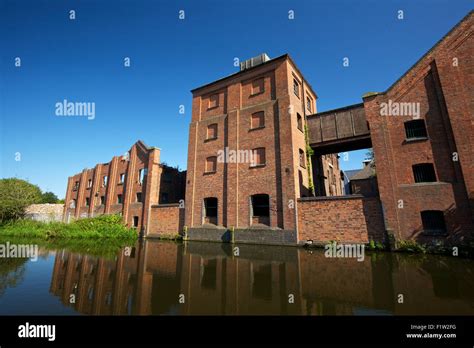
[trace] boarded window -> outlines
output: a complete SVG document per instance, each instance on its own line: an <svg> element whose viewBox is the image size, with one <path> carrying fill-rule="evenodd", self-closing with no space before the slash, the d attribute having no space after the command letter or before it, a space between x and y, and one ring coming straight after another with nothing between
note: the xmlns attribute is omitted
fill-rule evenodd
<svg viewBox="0 0 474 348"><path fill-rule="evenodd" d="M218 125L216 124L212 124L207 127L207 140L216 139L217 137Z"/></svg>
<svg viewBox="0 0 474 348"><path fill-rule="evenodd" d="M306 167L305 153L304 152L302 149L299 149L299 163L301 167Z"/></svg>
<svg viewBox="0 0 474 348"><path fill-rule="evenodd" d="M406 136L407 139L426 138L427 137L427 133L425 123L425 121L421 119L420 120L416 120L408 121L404 123Z"/></svg>
<svg viewBox="0 0 474 348"><path fill-rule="evenodd" d="M444 218L444 215L442 211L421 211L421 215L423 227L424 232L439 234L446 234L446 226Z"/></svg>
<svg viewBox="0 0 474 348"><path fill-rule="evenodd" d="M297 114L297 126L300 131L303 131L303 120L302 116L298 113Z"/></svg>
<svg viewBox="0 0 474 348"><path fill-rule="evenodd" d="M299 97L300 93L300 87L299 82L295 79L293 79L293 91L296 96Z"/></svg>
<svg viewBox="0 0 474 348"><path fill-rule="evenodd" d="M311 114L313 111L313 102L312 98L308 96L306 100L306 105L307 109Z"/></svg>
<svg viewBox="0 0 474 348"><path fill-rule="evenodd" d="M211 156L206 159L206 165L205 172L208 173L213 173L217 171L217 157L215 156Z"/></svg>
<svg viewBox="0 0 474 348"><path fill-rule="evenodd" d="M264 79L262 78L258 78L252 82L252 95L259 94L264 92Z"/></svg>
<svg viewBox="0 0 474 348"><path fill-rule="evenodd" d="M437 182L433 164L429 163L424 163L426 164L421 164L413 165L413 171L414 175L415 183L428 182Z"/></svg>
<svg viewBox="0 0 474 348"><path fill-rule="evenodd" d="M219 105L219 94L214 94L209 97L209 105L208 107L209 109L218 107Z"/></svg>
<svg viewBox="0 0 474 348"><path fill-rule="evenodd" d="M254 113L251 116L251 129L261 128L264 127L265 123L264 112L262 111Z"/></svg>
<svg viewBox="0 0 474 348"><path fill-rule="evenodd" d="M251 166L262 166L266 164L265 148L257 148L252 150L252 153Z"/></svg>

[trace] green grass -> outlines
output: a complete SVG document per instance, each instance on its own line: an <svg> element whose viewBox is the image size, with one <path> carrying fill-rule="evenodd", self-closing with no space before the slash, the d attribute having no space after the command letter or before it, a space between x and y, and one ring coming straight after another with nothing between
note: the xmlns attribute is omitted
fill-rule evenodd
<svg viewBox="0 0 474 348"><path fill-rule="evenodd" d="M137 234L136 230L128 228L123 224L120 216L116 215L103 215L93 218L88 218L77 220L68 224L60 222L52 222L48 223L24 219L13 221L0 225L0 237L7 237L30 238L48 240L69 239L80 240L84 239L103 240L137 240Z"/></svg>
<svg viewBox="0 0 474 348"><path fill-rule="evenodd" d="M48 250L54 250L65 249L72 252L84 253L96 256L114 257L120 249L126 246L134 246L137 239L137 231L127 227L123 224L121 216L115 215L103 215L93 218L88 218L77 220L68 224L60 222L52 222L48 223L24 219L1 224L0 227L0 243L7 241L17 244L37 244L41 247Z"/></svg>

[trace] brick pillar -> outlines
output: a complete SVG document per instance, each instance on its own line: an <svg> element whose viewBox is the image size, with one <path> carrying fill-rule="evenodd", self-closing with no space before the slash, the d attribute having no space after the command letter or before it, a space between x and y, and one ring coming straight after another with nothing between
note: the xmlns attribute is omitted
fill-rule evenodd
<svg viewBox="0 0 474 348"><path fill-rule="evenodd" d="M136 146L133 146L130 151L130 156L128 168L126 177L126 181L123 194L124 194L123 201L122 212L123 220L128 226L128 221L129 209L132 198L132 189L134 184L137 177L136 169L137 157L137 150Z"/></svg>
<svg viewBox="0 0 474 348"><path fill-rule="evenodd" d="M235 84L228 86L228 93L227 108L228 112L227 116L225 134L226 140L225 144L229 149L238 151L240 146L239 139L240 116L241 100L241 84ZM227 227L239 227L239 216L242 209L239 206L239 200L241 199L239 189L239 163L226 163L225 180L227 180L226 191L224 197L226 200L226 217Z"/></svg>
<svg viewBox="0 0 474 348"><path fill-rule="evenodd" d="M84 195L87 184L87 169L84 169L81 175L78 192L78 198L77 198L75 214L76 219L80 217L80 210L81 208L84 204L83 199L84 201Z"/></svg>
<svg viewBox="0 0 474 348"><path fill-rule="evenodd" d="M144 198L142 212L141 224L145 236L148 234L149 230L151 215L150 217L151 209L151 205L158 204L159 200L161 173L162 171L160 167L160 149L153 149L149 154L148 158L148 162L146 167L148 172L144 186L145 190L142 190L142 195Z"/></svg>
<svg viewBox="0 0 474 348"><path fill-rule="evenodd" d="M108 176L108 180L106 190L106 199L105 214L109 214L110 212L110 206L114 203L114 199L115 189L117 182L117 169L118 157L114 156L111 162L110 163Z"/></svg>

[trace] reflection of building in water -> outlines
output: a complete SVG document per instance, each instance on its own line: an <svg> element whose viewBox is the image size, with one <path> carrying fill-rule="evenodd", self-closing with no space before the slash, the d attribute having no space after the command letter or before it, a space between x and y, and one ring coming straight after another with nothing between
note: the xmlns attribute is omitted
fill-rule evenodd
<svg viewBox="0 0 474 348"><path fill-rule="evenodd" d="M366 255L364 262L358 262L354 259L326 259L323 252L284 247L266 247L251 245L239 245L239 256L234 256L232 244L190 242L182 244L146 241L138 244L128 256L123 251L114 259L109 260L60 251L56 257L50 291L60 298L63 303L84 314L149 315L171 314L188 315L252 315L256 314L277 315L288 315L415 314L474 314L474 296L470 290L474 287L474 281L455 271L461 269L466 272L474 273L473 265L466 262L461 268L451 263L464 261L455 259L383 254ZM404 304L397 304L397 294L404 294ZM70 303L71 295L75 295L75 303Z"/></svg>

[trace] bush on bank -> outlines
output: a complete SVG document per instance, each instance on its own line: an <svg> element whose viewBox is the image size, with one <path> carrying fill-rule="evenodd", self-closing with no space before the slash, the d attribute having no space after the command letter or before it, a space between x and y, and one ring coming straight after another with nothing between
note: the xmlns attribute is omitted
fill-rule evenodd
<svg viewBox="0 0 474 348"><path fill-rule="evenodd" d="M92 218L86 218L74 221L68 224L60 222L44 222L22 219L5 223L0 226L0 236L28 238L55 239L60 238L83 239L137 239L137 231L127 227L123 224L121 217L117 215L103 215Z"/></svg>

